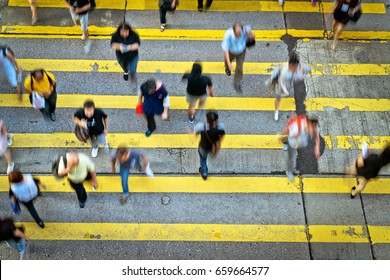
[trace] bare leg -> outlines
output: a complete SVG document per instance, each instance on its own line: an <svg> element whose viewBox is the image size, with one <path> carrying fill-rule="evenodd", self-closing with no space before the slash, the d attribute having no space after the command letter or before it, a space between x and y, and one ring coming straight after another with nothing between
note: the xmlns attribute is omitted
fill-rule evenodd
<svg viewBox="0 0 390 280"><path fill-rule="evenodd" d="M190 118L194 118L195 112L195 106L189 106L188 110L189 116Z"/></svg>
<svg viewBox="0 0 390 280"><path fill-rule="evenodd" d="M37 5L35 1L36 0L29 0L30 6L31 6L32 16L32 23L33 25L36 24L37 20L38 20L37 9Z"/></svg>
<svg viewBox="0 0 390 280"><path fill-rule="evenodd" d="M345 26L345 24L339 23L337 27L337 29L335 33L334 38L332 49L335 50L335 49L337 42L338 39Z"/></svg>
<svg viewBox="0 0 390 280"><path fill-rule="evenodd" d="M12 165L12 159L10 151L7 149L4 154L4 156L7 162L7 165L10 166Z"/></svg>
<svg viewBox="0 0 390 280"><path fill-rule="evenodd" d="M365 178L361 177L359 177L359 184L354 191L353 189L350 195L355 196L363 191L368 182Z"/></svg>

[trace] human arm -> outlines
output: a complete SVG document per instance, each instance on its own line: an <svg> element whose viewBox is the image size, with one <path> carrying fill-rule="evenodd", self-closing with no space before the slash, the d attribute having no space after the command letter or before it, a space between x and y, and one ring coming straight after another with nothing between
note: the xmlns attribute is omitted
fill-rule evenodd
<svg viewBox="0 0 390 280"><path fill-rule="evenodd" d="M64 2L66 7L68 8L71 13L74 9L72 5L70 4L69 0L65 0Z"/></svg>
<svg viewBox="0 0 390 280"><path fill-rule="evenodd" d="M58 175L61 177L66 176L67 174L71 172L72 167L74 166L77 161L77 155L75 153L71 152L69 153L68 154L67 164L66 169L65 167L63 171L60 172L59 170Z"/></svg>
<svg viewBox="0 0 390 280"><path fill-rule="evenodd" d="M77 111L72 117L73 122L77 125L85 129L87 129L87 124L85 118L82 118L80 115L80 111Z"/></svg>
<svg viewBox="0 0 390 280"><path fill-rule="evenodd" d="M98 183L96 173L96 171L91 171L90 174L91 172L92 180L92 188L96 190L98 187Z"/></svg>
<svg viewBox="0 0 390 280"><path fill-rule="evenodd" d="M230 71L232 70L232 65L230 60L229 51L230 50L226 50L225 52L224 50L224 57L227 65Z"/></svg>
<svg viewBox="0 0 390 280"><path fill-rule="evenodd" d="M107 135L108 131L108 118L107 116L103 118L104 125L104 129L103 134L106 135Z"/></svg>
<svg viewBox="0 0 390 280"><path fill-rule="evenodd" d="M16 237L22 238L26 240L27 243L29 241L29 239L22 231L17 228L13 231L13 235Z"/></svg>
<svg viewBox="0 0 390 280"><path fill-rule="evenodd" d="M170 101L169 96L168 94L163 100L163 104L164 110L162 114L162 120L167 120L168 118L168 110L170 105Z"/></svg>
<svg viewBox="0 0 390 280"><path fill-rule="evenodd" d="M176 5L176 0L173 0L171 4L171 8L172 10L175 9Z"/></svg>
<svg viewBox="0 0 390 280"><path fill-rule="evenodd" d="M314 151L316 159L319 159L320 155L320 140L319 133L317 125L314 132L314 138L315 142Z"/></svg>
<svg viewBox="0 0 390 280"><path fill-rule="evenodd" d="M84 7L76 8L74 10L77 15L78 14L86 12L89 10L90 10L91 6L89 2L88 4L83 6Z"/></svg>
<svg viewBox="0 0 390 280"><path fill-rule="evenodd" d="M214 97L214 89L213 85L209 85L211 86L208 86L210 96L213 97Z"/></svg>

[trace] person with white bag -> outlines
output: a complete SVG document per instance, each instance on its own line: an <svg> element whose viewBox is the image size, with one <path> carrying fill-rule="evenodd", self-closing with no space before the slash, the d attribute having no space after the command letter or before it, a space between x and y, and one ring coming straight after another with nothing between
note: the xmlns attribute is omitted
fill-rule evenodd
<svg viewBox="0 0 390 280"><path fill-rule="evenodd" d="M25 91L30 94L30 101L33 107L39 110L43 113L45 112L49 114L50 118L53 122L57 119L55 113L57 97L56 88L56 80L53 74L42 69L38 69L31 72L26 78L24 84Z"/></svg>

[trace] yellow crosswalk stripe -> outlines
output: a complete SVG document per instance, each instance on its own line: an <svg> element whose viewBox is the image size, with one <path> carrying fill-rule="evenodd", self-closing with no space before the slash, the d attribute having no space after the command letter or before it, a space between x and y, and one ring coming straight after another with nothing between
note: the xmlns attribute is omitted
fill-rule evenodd
<svg viewBox="0 0 390 280"><path fill-rule="evenodd" d="M305 101L306 111L323 111L330 108L342 110L346 108L350 111L355 111L360 112L364 111L377 112L389 112L390 104L390 99L342 98L312 98ZM57 98L57 108L77 108L81 107L84 101L88 99L93 99L97 107L103 108L122 109L135 109L138 100L137 96L114 95L68 94L60 93ZM207 99L205 109L230 110L234 111L238 110L253 111L270 111L274 110L274 98L227 97L217 97ZM15 94L0 94L0 107L27 108L31 107L27 94L24 94L22 103L17 99ZM170 109L179 110L184 110L189 108L184 96L174 96L170 95ZM295 111L295 102L293 98L290 98L285 98L281 104L279 110L282 111Z"/></svg>
<svg viewBox="0 0 390 280"><path fill-rule="evenodd" d="M123 72L116 60L95 60L53 59L17 59L23 69L29 71L42 68L48 71L75 72L98 72L102 73ZM312 67L312 75L319 76L326 75L349 76L381 76L390 74L390 64L313 64ZM160 73L181 74L190 71L194 62L174 61L139 61L137 68L138 73ZM245 62L244 67L244 74L270 74L273 68L279 65L282 62ZM202 62L203 74L225 74L224 62Z"/></svg>
<svg viewBox="0 0 390 280"><path fill-rule="evenodd" d="M45 223L45 230L43 230L34 223L30 222L25 222L26 233L31 240L57 240L102 241L118 240L129 241L187 241L210 242L280 242L303 243L308 242L306 232L306 227L303 225L247 224L171 224L149 223L71 223L67 222L61 223ZM311 243L369 243L368 235L366 227L362 225L309 225L308 228ZM376 226L368 225L371 240L373 244L380 243L390 243L390 226Z"/></svg>
<svg viewBox="0 0 390 280"><path fill-rule="evenodd" d="M223 12L283 12L282 8L277 1L256 1L250 0L242 1L214 1L210 10L211 13L216 11ZM286 1L284 5L284 12L304 12L319 13L321 11L317 5L313 7L310 2L290 1ZM132 0L127 2L127 10L158 10L158 1L144 0ZM96 9L124 9L125 5L125 0L96 0ZM364 3L363 5L364 13L383 14L387 12L383 3ZM38 7L64 8L63 1L53 0L37 0ZM197 10L197 5L196 1L190 0L181 0L177 10ZM28 7L29 6L28 2L21 0L9 0L8 6ZM333 2L322 2L323 8L326 11L330 11L333 5Z"/></svg>
<svg viewBox="0 0 390 280"><path fill-rule="evenodd" d="M156 176L153 180L145 176L131 175L129 178L130 192L135 193L242 193L301 193L299 178L295 178L295 182L289 182L285 176L278 177L232 176L210 176L207 181L203 181L199 176ZM347 178L318 177L308 178L304 177L302 180L303 192L307 194L313 193L314 194L350 194L352 186L356 185L356 178ZM98 193L122 193L120 177L118 173L111 176L97 174L99 188L95 191ZM48 189L42 192L59 193L70 193L74 192L66 179L59 180L50 175L38 176ZM390 178L380 178L371 180L363 192L365 194L390 194ZM9 189L8 176L0 176L0 192L8 192ZM85 182L86 191L93 192L91 182Z"/></svg>
<svg viewBox="0 0 390 280"><path fill-rule="evenodd" d="M150 137L146 137L143 133L109 133L107 136L110 147L116 147L120 144L125 144L130 147L141 148L197 148L199 140L195 136L187 134L154 134ZM13 145L9 148L66 148L70 149L77 148L86 148L90 146L77 140L74 133L58 132L49 134L41 133L13 133ZM236 134L230 134L225 136L223 144L223 149L279 149L283 146L278 142L278 135L268 135L254 134L250 135ZM347 135L331 136L327 135L323 137L327 149L341 149L345 150L352 149L360 149L362 142L366 141L371 149L383 149L386 145L390 143L390 136L373 136Z"/></svg>
<svg viewBox="0 0 390 280"><path fill-rule="evenodd" d="M80 39L81 31L79 26L23 26L17 25L13 26L3 25L1 27L0 38L39 38L46 39L50 38L57 39ZM204 30L168 29L163 33L157 28L140 28L135 30L139 35L142 40L181 40L222 41L226 30ZM281 37L287 34L297 38L317 39L327 37L323 30L306 30L290 29L286 32L283 28L283 30L253 30L258 41L281 41ZM386 31L350 31L346 30L341 33L340 39L361 40L390 40L390 32ZM109 40L112 34L116 31L116 27L100 27L92 25L88 27L90 36L94 39Z"/></svg>

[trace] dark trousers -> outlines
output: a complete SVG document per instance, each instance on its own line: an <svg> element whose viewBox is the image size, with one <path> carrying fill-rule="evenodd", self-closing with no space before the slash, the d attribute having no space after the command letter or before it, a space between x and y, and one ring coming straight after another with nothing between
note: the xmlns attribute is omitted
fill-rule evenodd
<svg viewBox="0 0 390 280"><path fill-rule="evenodd" d="M32 200L27 202L22 202L25 206L33 218L36 222L38 224L42 221L35 208L33 204L33 202Z"/></svg>
<svg viewBox="0 0 390 280"><path fill-rule="evenodd" d="M147 123L148 129L149 130L152 132L156 129L156 125L154 117L154 115L145 115L147 119Z"/></svg>
<svg viewBox="0 0 390 280"><path fill-rule="evenodd" d="M173 10L171 7L171 4L164 4L159 7L160 19L160 23L162 24L166 24L166 15L167 11L169 11L174 12L176 8L176 5Z"/></svg>
<svg viewBox="0 0 390 280"><path fill-rule="evenodd" d="M198 0L198 9L203 9L203 0ZM207 0L206 3L206 8L210 8L212 4L213 1L211 0Z"/></svg>
<svg viewBox="0 0 390 280"><path fill-rule="evenodd" d="M79 201L83 203L84 202L87 200L87 194L85 189L83 185L83 182L79 183L75 183L68 179L72 188L76 191L77 197ZM92 178L92 176L89 172L85 180L84 181L93 179Z"/></svg>
<svg viewBox="0 0 390 280"><path fill-rule="evenodd" d="M54 90L52 94L46 99L45 100L45 108L39 110L43 113L45 112L50 114L55 112L56 106L57 94L55 90Z"/></svg>

